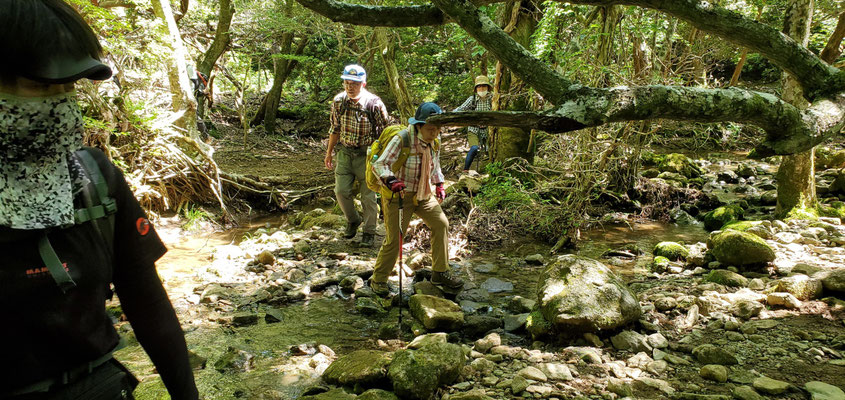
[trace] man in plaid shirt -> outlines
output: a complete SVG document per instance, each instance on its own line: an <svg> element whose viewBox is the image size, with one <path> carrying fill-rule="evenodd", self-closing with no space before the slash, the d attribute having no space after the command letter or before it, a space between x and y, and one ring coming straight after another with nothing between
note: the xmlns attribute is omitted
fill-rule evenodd
<svg viewBox="0 0 845 400"><path fill-rule="evenodd" d="M354 238L360 225L364 223L361 246L370 247L373 243L378 216L378 207L375 193L367 187L365 177L365 167L368 148L386 126L388 115L386 108L379 97L365 89L366 83L366 72L360 65L347 65L341 76L344 83L344 91L335 96L331 108L331 123L328 146L324 162L326 168L335 170L335 191L338 203L347 220L347 228L343 237L350 239ZM355 195L354 188L356 180L359 184L363 214L363 219L356 209L353 199ZM337 164L333 160L333 152L337 148Z"/></svg>
<svg viewBox="0 0 845 400"><path fill-rule="evenodd" d="M398 160L403 144L402 134L398 134L392 138L379 158L372 163L372 168L386 186L393 192L394 196L382 196L382 206L384 213L386 236L378 255L369 285L377 295L383 296L389 293L387 281L397 259L399 250L399 235L404 233L413 214L418 215L431 230L432 272L431 283L450 293L458 293L463 287L463 281L451 274L448 262L448 221L440 205L446 196L443 186L444 179L439 160L440 153L436 140L440 132L440 126L424 122L429 116L441 113L441 109L435 103L423 103L417 110L415 116L409 119L407 131L410 141L410 152L403 166L394 174L390 167ZM399 221L399 196L403 198L403 221ZM435 188L432 192L432 184Z"/></svg>
<svg viewBox="0 0 845 400"><path fill-rule="evenodd" d="M474 93L466 99L462 105L454 109L453 112L468 111L488 111L492 110L492 87L487 76L482 75L475 78L475 82ZM470 147L465 160L464 173L468 172L475 157L480 148L487 149L488 126L468 126L467 141Z"/></svg>

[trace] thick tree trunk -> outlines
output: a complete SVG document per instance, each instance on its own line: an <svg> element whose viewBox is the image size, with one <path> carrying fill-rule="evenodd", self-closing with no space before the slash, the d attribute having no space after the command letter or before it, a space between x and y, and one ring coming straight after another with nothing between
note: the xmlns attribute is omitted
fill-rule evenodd
<svg viewBox="0 0 845 400"><path fill-rule="evenodd" d="M391 32L384 28L379 27L374 29L381 51L381 55L390 89L396 100L400 117L400 121L406 121L415 114L414 104L408 92L404 78L399 72L395 63L395 46L393 42Z"/></svg>
<svg viewBox="0 0 845 400"><path fill-rule="evenodd" d="M231 38L230 27L235 10L231 0L219 0L218 20L214 38L211 44L202 57L198 65L198 71L212 79L211 73L214 66L218 59L227 49L230 43ZM197 114L200 120L204 119L205 113L206 96L201 96L196 100L198 101Z"/></svg>
<svg viewBox="0 0 845 400"><path fill-rule="evenodd" d="M811 208L816 205L816 191L814 173L814 148L800 153L784 156L777 173L778 185L776 215L784 217L794 210ZM786 18L784 33L806 47L808 43L814 8L814 0L792 0ZM806 109L807 104L802 95L801 88L798 82L789 75L785 75L783 79L783 99L801 109Z"/></svg>
<svg viewBox="0 0 845 400"><path fill-rule="evenodd" d="M614 35L619 17L619 8L616 6L604 6L599 7L602 18L602 27L599 40L598 51L598 64L603 67L610 65L613 56L612 52L615 46L613 46L614 40ZM601 78L600 86L604 87L610 84L610 77L609 73L604 73Z"/></svg>
<svg viewBox="0 0 845 400"><path fill-rule="evenodd" d="M303 52L307 42L307 38L302 38L296 49L292 53L291 50L293 43L293 32L284 32L282 39L282 48L274 60L274 66L273 85L263 100L250 124L254 126L263 122L266 133L274 133L276 117L284 84L291 73L298 63L296 60L282 59L277 56L290 54L299 55Z"/></svg>
<svg viewBox="0 0 845 400"><path fill-rule="evenodd" d="M166 40L166 44L172 51L167 58L167 67L171 93L171 108L174 112L183 114L173 124L181 129L192 139L200 143L196 123L196 110L197 104L191 89L186 63L189 57L181 38L168 0L155 0L151 2L155 13L163 22L161 30Z"/></svg>
<svg viewBox="0 0 845 400"><path fill-rule="evenodd" d="M837 25L827 44L820 54L821 59L831 65L841 54L841 44L845 35L845 12L842 12L839 17Z"/></svg>

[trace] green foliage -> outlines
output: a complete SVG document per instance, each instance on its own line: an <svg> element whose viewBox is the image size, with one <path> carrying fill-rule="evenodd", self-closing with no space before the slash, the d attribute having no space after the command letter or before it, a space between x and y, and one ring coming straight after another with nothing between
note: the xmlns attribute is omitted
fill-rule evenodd
<svg viewBox="0 0 845 400"><path fill-rule="evenodd" d="M193 231L201 229L202 222L207 221L211 219L211 215L206 211L200 207L195 205L187 205L180 210L179 213L184 220L182 227L184 230Z"/></svg>

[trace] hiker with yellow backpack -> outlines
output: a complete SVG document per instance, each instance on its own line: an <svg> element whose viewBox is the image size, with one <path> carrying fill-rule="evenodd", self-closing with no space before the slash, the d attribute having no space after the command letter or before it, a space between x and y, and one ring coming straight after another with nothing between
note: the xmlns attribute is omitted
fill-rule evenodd
<svg viewBox="0 0 845 400"><path fill-rule="evenodd" d="M382 296L389 294L387 281L400 252L401 240L413 214L418 215L431 230L432 264L432 274L431 283L450 293L457 293L463 288L463 281L451 274L448 262L448 220L440 206L446 195L443 187L444 177L440 165L440 125L424 123L428 117L443 112L436 103L423 103L418 107L407 128L396 125L386 128L368 152L367 185L381 194L386 236L380 249L369 285L376 294Z"/></svg>

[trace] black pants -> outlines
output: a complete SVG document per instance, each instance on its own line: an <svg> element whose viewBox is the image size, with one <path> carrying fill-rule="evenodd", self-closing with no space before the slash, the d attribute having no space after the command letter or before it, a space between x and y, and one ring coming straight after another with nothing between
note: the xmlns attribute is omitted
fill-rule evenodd
<svg viewBox="0 0 845 400"><path fill-rule="evenodd" d="M113 359L97 367L90 373L67 385L54 386L48 392L32 393L13 397L9 400L117 400L134 399L132 393L138 382L132 374L121 364Z"/></svg>

